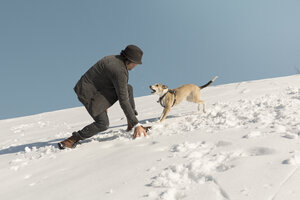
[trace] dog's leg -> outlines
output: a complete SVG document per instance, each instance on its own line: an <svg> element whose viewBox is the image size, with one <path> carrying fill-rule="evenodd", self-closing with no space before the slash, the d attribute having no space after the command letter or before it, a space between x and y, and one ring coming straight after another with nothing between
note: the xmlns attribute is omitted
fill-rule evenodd
<svg viewBox="0 0 300 200"><path fill-rule="evenodd" d="M202 100L198 100L197 102L198 106L198 111L200 111L201 104L203 104L203 112L206 113L205 104L206 103Z"/></svg>
<svg viewBox="0 0 300 200"><path fill-rule="evenodd" d="M163 111L162 115L160 119L160 123L161 122L164 120L171 109L171 107L165 107Z"/></svg>

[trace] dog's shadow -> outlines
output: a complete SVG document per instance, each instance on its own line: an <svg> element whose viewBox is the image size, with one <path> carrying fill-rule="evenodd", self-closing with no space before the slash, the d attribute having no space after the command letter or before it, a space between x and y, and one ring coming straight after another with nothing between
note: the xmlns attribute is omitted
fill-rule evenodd
<svg viewBox="0 0 300 200"><path fill-rule="evenodd" d="M146 119L140 121L140 123L144 124L147 123L145 124L150 123L160 123L159 120L161 118L157 117L156 118ZM177 118L181 116L173 115L169 115L165 118L168 119Z"/></svg>
<svg viewBox="0 0 300 200"><path fill-rule="evenodd" d="M138 122L142 124L149 123L153 123L158 122L159 118L155 117L157 118L144 119L140 121ZM109 129L121 128L122 127L126 128L127 126L127 124L120 124L122 125L110 126Z"/></svg>
<svg viewBox="0 0 300 200"><path fill-rule="evenodd" d="M143 126L143 124L147 124L160 123L159 120L161 118L157 117L153 117L155 118L144 119L138 122L141 123ZM122 127L126 128L127 126L127 124L121 124L123 125L112 126L108 128L111 129L120 128ZM165 118L168 119L169 119L181 117L182 116L174 115L169 115ZM106 132L102 133L105 134L105 133ZM106 133L108 133L107 131Z"/></svg>

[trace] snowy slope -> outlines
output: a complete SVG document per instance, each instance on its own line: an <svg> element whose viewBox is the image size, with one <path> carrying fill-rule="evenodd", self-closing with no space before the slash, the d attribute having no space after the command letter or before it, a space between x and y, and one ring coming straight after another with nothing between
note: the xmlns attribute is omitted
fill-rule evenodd
<svg viewBox="0 0 300 200"><path fill-rule="evenodd" d="M197 111L197 105L185 102L172 109L164 123L155 123L163 110L157 102L158 97L153 95L137 98L136 102L140 120L145 124L154 125L148 137L131 140L131 133L125 132L126 121L118 103L109 109L110 129L85 141L75 149L61 151L54 145L92 121L83 107L0 121L0 199L4 200L91 199L103 200L108 199L124 200L145 199L191 199L218 200L226 199L237 200L300 200L299 186L300 182L300 146L299 142L300 128L300 75L247 82L236 83L203 89L202 96L207 106L207 114Z"/></svg>

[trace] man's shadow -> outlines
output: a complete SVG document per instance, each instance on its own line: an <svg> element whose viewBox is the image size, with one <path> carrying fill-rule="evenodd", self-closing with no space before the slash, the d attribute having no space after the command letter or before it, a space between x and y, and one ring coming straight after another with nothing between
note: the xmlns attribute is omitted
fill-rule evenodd
<svg viewBox="0 0 300 200"><path fill-rule="evenodd" d="M57 143L67 138L60 138L58 139L54 139L49 141L43 142L37 142L28 144L24 144L16 146L12 146L5 149L0 150L0 157L1 155L10 154L16 154L16 153L25 151L26 146L27 147L31 149L34 147L39 148L52 145L56 148L58 148ZM113 136L105 138L97 139L99 142L103 142L110 141L117 139L119 137L116 135L114 136ZM155 117L156 118L145 119L140 121L141 124L157 122L159 118ZM110 129L119 128L123 127L125 131L127 124L122 124L124 125L111 126ZM91 142L93 140L88 139L85 141L86 140L79 142L82 144ZM104 134L111 133L111 131L106 131L102 133L97 133L100 134ZM179 116L177 116L171 115L166 118L175 118Z"/></svg>
<svg viewBox="0 0 300 200"><path fill-rule="evenodd" d="M14 154L20 152L25 151L26 146L27 147L30 148L30 149L34 147L39 148L47 146L53 145L58 142L64 139L62 138L60 139L56 139L45 142L37 142L28 144L24 144L17 146L12 146L5 149L0 150L0 155L10 154Z"/></svg>

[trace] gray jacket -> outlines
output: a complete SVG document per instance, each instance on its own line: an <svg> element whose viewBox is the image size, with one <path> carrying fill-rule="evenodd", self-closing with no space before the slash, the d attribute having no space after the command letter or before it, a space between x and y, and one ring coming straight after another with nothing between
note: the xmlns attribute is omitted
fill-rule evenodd
<svg viewBox="0 0 300 200"><path fill-rule="evenodd" d="M119 100L120 105L129 121L133 126L137 124L138 120L135 115L132 107L129 101L128 88L128 71L124 61L124 58L120 55L114 55L110 56L106 56L100 60L85 73L77 83L74 89L77 95L79 100L87 107L90 114L95 117L104 111L111 106L118 100Z"/></svg>

